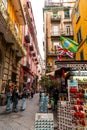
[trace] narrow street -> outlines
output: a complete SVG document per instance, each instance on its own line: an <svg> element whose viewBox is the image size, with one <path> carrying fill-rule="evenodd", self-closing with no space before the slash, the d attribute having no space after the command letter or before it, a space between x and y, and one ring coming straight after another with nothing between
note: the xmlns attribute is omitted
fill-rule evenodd
<svg viewBox="0 0 87 130"><path fill-rule="evenodd" d="M18 106L19 110L18 113L14 113L12 112L6 113L5 110L5 106L0 106L0 130L34 130L34 123L35 117L35 113L39 112L39 103L38 105L39 101L38 103L39 99L39 95L37 94L35 94L33 99L26 99L27 103L27 107L25 111L20 111L21 101L22 100L19 100L19 104Z"/></svg>

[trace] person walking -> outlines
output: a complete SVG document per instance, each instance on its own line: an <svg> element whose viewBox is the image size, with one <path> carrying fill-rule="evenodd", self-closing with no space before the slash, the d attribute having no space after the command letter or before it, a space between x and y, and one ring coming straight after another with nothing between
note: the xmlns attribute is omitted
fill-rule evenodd
<svg viewBox="0 0 87 130"><path fill-rule="evenodd" d="M34 89L32 87L31 89L31 98L33 98L34 93Z"/></svg>
<svg viewBox="0 0 87 130"><path fill-rule="evenodd" d="M22 95L22 100L21 109L23 112L26 108L26 100L27 96L26 89L24 89Z"/></svg>
<svg viewBox="0 0 87 130"><path fill-rule="evenodd" d="M12 101L13 103L12 108L12 112L18 112L18 90L15 84L12 94Z"/></svg>
<svg viewBox="0 0 87 130"><path fill-rule="evenodd" d="M9 111L10 110L11 100L12 92L11 94L11 89L12 81L8 80L7 84L6 85L6 89L5 90L7 103L6 104L6 111Z"/></svg>
<svg viewBox="0 0 87 130"><path fill-rule="evenodd" d="M59 93L57 88L55 88L54 91L53 95L54 103L54 110L56 110L57 106L58 97Z"/></svg>

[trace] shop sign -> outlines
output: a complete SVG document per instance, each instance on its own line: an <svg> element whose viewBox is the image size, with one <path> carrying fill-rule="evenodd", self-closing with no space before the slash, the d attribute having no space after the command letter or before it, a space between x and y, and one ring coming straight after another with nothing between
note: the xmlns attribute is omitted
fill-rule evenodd
<svg viewBox="0 0 87 130"><path fill-rule="evenodd" d="M57 65L57 69L59 66L60 68L64 67L71 68L73 70L87 70L87 61L81 62L83 61L55 61L55 65Z"/></svg>
<svg viewBox="0 0 87 130"><path fill-rule="evenodd" d="M87 71L72 71L72 74L75 76L87 76Z"/></svg>
<svg viewBox="0 0 87 130"><path fill-rule="evenodd" d="M77 69L83 69L83 70L87 69L87 64L67 64L67 67Z"/></svg>

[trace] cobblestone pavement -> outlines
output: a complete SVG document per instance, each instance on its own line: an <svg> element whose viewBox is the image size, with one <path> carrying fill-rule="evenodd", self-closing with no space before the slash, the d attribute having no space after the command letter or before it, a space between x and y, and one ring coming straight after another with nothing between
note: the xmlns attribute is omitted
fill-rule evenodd
<svg viewBox="0 0 87 130"><path fill-rule="evenodd" d="M34 99L26 99L27 105L26 110L24 111L20 111L21 101L20 99L18 105L19 111L16 113L14 113L11 111L7 113L5 110L6 106L0 106L0 130L34 130L34 124L35 118L35 114L39 112L39 94L35 94L33 98ZM57 122L55 116L55 115L52 111L48 111L49 113L53 113L54 115L54 125L56 129L57 126Z"/></svg>
<svg viewBox="0 0 87 130"><path fill-rule="evenodd" d="M26 99L27 105L27 107L25 111L20 111L21 101L22 100L19 100L19 104L18 105L19 111L16 113L11 112L11 110L8 114L5 110L5 106L0 106L0 130L34 130L34 125L35 115L38 111L39 113L39 95L37 94L35 94L33 98L34 99Z"/></svg>

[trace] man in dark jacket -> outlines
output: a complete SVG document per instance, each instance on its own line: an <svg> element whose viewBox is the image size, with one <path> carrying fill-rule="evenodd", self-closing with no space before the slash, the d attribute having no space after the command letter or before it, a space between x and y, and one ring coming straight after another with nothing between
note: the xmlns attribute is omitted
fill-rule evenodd
<svg viewBox="0 0 87 130"><path fill-rule="evenodd" d="M16 86L15 86L12 93L12 103L13 101L12 110L14 112L18 112L18 90Z"/></svg>
<svg viewBox="0 0 87 130"><path fill-rule="evenodd" d="M59 93L57 88L55 88L53 93L54 105L54 111L57 107L57 105L58 97Z"/></svg>

